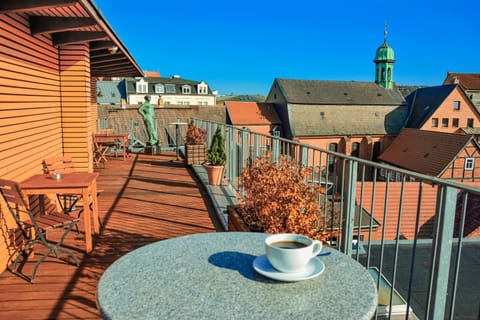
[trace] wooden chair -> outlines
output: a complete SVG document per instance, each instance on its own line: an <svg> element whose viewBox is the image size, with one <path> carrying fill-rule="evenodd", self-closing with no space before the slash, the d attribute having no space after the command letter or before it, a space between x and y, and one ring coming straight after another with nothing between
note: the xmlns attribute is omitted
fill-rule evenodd
<svg viewBox="0 0 480 320"><path fill-rule="evenodd" d="M53 174L57 173L64 174L75 172L74 165L73 161L71 156L65 155L67 156L62 156L47 158L42 161L43 170L45 174ZM64 213L68 214L69 213L75 210L76 203L81 199L81 195L75 194L57 194L57 198Z"/></svg>
<svg viewBox="0 0 480 320"><path fill-rule="evenodd" d="M118 151L123 145L124 144L116 139L115 140L104 143L106 142L104 142L101 144L107 147L105 154L107 154L111 155L110 150L113 150L113 154L116 159L118 155ZM101 129L98 133L102 135L108 135L106 136L113 134L113 129L106 128L108 129Z"/></svg>
<svg viewBox="0 0 480 320"><path fill-rule="evenodd" d="M94 163L97 168L100 168L102 163L104 168L107 161L106 155L109 149L109 146L99 142L96 138L95 140L95 134L93 137L94 150L93 151L93 157Z"/></svg>
<svg viewBox="0 0 480 320"><path fill-rule="evenodd" d="M72 257L76 266L80 266L75 253L62 247L65 238L72 228L78 224L79 219L55 212L51 212L45 215L34 215L24 200L19 187L17 183L8 180L0 179L0 192L6 204L18 227L22 232L25 238L26 244L17 255L14 261L12 272L33 283L39 266L47 257L54 253L56 257L60 259L60 253L66 254ZM26 261L29 253L37 243L43 245L47 250L35 264L31 277L29 277L18 271L18 262L22 256ZM47 234L53 231L64 231L58 243L53 243L47 240ZM23 221L19 218L22 211L27 213L28 219ZM49 209L52 210L52 205Z"/></svg>

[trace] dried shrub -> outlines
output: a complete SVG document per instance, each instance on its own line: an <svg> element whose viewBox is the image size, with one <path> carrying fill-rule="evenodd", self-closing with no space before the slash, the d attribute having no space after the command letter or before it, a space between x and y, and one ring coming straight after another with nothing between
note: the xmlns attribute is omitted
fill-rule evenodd
<svg viewBox="0 0 480 320"><path fill-rule="evenodd" d="M318 189L306 182L306 178L310 175L310 170L291 160L281 157L279 163L271 163L269 154L256 160L250 167L245 169L241 174L240 181L245 193L244 202L238 207L238 213L251 228L268 233L293 233L302 234L315 239L326 240L327 236L325 230L324 219L319 219L324 209L318 204Z"/></svg>
<svg viewBox="0 0 480 320"><path fill-rule="evenodd" d="M202 128L198 128L193 121L191 121L188 126L185 139L185 144L190 145L201 145L205 143L207 135L206 134L206 130Z"/></svg>

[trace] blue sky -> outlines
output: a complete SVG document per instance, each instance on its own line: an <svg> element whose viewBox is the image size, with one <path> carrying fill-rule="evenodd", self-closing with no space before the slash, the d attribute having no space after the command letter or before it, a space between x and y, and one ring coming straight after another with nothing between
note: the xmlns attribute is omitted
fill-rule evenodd
<svg viewBox="0 0 480 320"><path fill-rule="evenodd" d="M368 1L274 0L139 0L135 1L119 0L95 0L96 5L143 70L158 71L165 77L177 75L190 80L205 81L220 94L267 94L275 78L354 81L374 81L374 52L383 42L384 22L388 24L387 42L395 51L394 79L397 84L440 85L445 78L447 72L480 73L480 0L459 0L453 1L435 0Z"/></svg>

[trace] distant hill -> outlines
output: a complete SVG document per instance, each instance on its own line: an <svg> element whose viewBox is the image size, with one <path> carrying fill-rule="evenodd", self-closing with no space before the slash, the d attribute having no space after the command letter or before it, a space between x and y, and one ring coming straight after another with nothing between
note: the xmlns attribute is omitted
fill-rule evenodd
<svg viewBox="0 0 480 320"><path fill-rule="evenodd" d="M217 104L222 104L226 101L247 101L264 102L266 98L265 96L261 95L222 95L216 97Z"/></svg>

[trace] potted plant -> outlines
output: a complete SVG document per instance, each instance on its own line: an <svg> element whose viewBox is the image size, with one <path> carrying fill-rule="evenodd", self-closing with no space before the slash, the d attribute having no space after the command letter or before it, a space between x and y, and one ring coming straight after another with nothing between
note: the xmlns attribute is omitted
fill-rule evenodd
<svg viewBox="0 0 480 320"><path fill-rule="evenodd" d="M228 207L229 231L255 231L271 233L294 233L306 235L311 238L325 241L327 237L326 227L329 222L325 221L323 214L324 210L318 202L319 188L306 182L306 178L310 176L310 171L296 162L281 156L279 163L271 163L269 154L263 157L258 159L243 171L240 177L240 182L244 192L244 198L241 204Z"/></svg>
<svg viewBox="0 0 480 320"><path fill-rule="evenodd" d="M220 127L217 128L213 137L211 145L207 152L207 161L206 168L210 185L220 185L223 179L224 171L226 160L225 143Z"/></svg>
<svg viewBox="0 0 480 320"><path fill-rule="evenodd" d="M201 164L205 163L206 157L206 144L205 146L206 138L206 130L202 128L198 128L192 120L189 124L187 130L185 140L185 154L188 165Z"/></svg>

